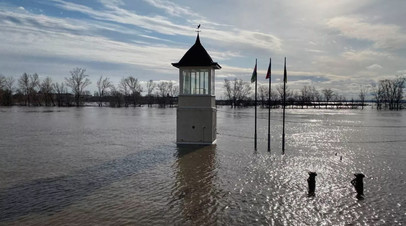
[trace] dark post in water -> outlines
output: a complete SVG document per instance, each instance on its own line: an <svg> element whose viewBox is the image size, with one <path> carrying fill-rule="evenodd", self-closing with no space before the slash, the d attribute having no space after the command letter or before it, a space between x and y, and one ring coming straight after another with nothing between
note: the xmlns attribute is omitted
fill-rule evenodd
<svg viewBox="0 0 406 226"><path fill-rule="evenodd" d="M315 172L308 172L309 176L308 180L307 178L308 186L308 197L316 196L315 195L316 182L315 178L317 175L317 173Z"/></svg>
<svg viewBox="0 0 406 226"><path fill-rule="evenodd" d="M364 198L363 185L363 179L365 176L365 175L361 173L358 173L353 175L357 178L354 178L351 182L351 183L354 187L357 193L356 199L362 199Z"/></svg>

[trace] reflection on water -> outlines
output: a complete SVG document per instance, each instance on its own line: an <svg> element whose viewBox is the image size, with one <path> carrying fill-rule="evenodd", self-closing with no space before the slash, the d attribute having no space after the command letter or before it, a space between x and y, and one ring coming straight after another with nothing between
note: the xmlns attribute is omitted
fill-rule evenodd
<svg viewBox="0 0 406 226"><path fill-rule="evenodd" d="M149 170L162 162L167 161L169 153L158 150L156 151L147 150L135 154L129 155L124 158L111 161L92 167L86 168L69 175L52 178L47 178L35 180L5 189L0 194L0 219L7 221L16 219L29 214L53 214L94 192L115 182L124 180L138 173Z"/></svg>
<svg viewBox="0 0 406 226"><path fill-rule="evenodd" d="M406 111L392 112L369 110L287 110L286 155L281 157L281 110L272 110L271 153L267 153L267 110L259 109L258 130L259 137L258 151L253 151L253 109L231 109L223 107L218 110L218 138L216 146L175 146L175 126L176 109L138 108L119 109L105 108L1 108L0 131L0 224L5 225L124 225L214 225L338 225L349 224L372 225L401 225L406 219L405 177ZM351 181L356 173L362 173L366 175L363 181L364 199L359 201ZM308 171L317 172L315 197L308 197Z"/></svg>
<svg viewBox="0 0 406 226"><path fill-rule="evenodd" d="M182 224L190 224L194 225L213 224L216 222L216 213L218 208L218 204L216 194L217 194L215 182L216 173L215 166L215 145L209 146L178 146L176 165L176 180L175 185L172 189L172 193L174 200L180 200L180 207L182 212L183 218Z"/></svg>

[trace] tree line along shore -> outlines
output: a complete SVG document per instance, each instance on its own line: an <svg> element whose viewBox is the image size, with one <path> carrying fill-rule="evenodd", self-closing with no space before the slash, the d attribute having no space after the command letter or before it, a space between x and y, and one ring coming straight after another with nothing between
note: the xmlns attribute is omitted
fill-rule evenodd
<svg viewBox="0 0 406 226"><path fill-rule="evenodd" d="M17 79L0 75L0 106L56 106L60 107L83 106L87 103L95 103L99 106L120 107L135 107L144 105L151 106L156 105L160 107L172 107L176 105L179 92L179 87L172 81L155 82L151 80L142 82L132 76L122 78L118 84L113 84L108 77L101 76L96 82L97 91L92 94L86 89L92 83L86 73L86 69L80 68L73 68L63 82L53 82L49 76L41 81L38 74L30 74L24 73ZM374 103L377 109L399 110L404 108L404 91L406 83L406 78L401 74L392 79L381 79L374 88L360 86L358 98L349 100L345 96L337 94L333 90L328 88L319 90L312 86L305 86L298 90L286 89L286 104L293 108L363 108L369 103ZM224 99L216 101L218 105L228 105L232 107L245 107L254 105L254 91L251 83L236 78L232 80L225 79L223 84L224 92ZM278 108L282 105L283 93L283 87L280 85L272 86L270 100L268 99L268 85L259 85L257 92L257 106ZM372 97L366 101L367 96Z"/></svg>

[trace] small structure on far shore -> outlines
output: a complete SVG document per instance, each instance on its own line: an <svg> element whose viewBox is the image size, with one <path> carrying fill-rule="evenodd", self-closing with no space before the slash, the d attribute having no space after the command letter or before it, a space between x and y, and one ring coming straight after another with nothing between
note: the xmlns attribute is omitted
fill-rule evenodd
<svg viewBox="0 0 406 226"><path fill-rule="evenodd" d="M199 32L198 34L195 43L185 54L178 63L171 63L174 67L179 68L179 91L177 115L177 144L213 144L216 140L216 116L215 87L215 69L222 69L219 64L213 61L211 57L200 43Z"/></svg>

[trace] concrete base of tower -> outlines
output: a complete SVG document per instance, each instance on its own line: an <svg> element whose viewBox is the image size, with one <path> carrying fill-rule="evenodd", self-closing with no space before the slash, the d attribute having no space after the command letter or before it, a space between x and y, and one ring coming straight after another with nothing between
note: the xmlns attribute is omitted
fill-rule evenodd
<svg viewBox="0 0 406 226"><path fill-rule="evenodd" d="M216 117L217 109L210 106L206 107L198 106L190 106L184 107L180 105L177 110L177 137L176 144L196 144L209 145L215 143L216 139Z"/></svg>

